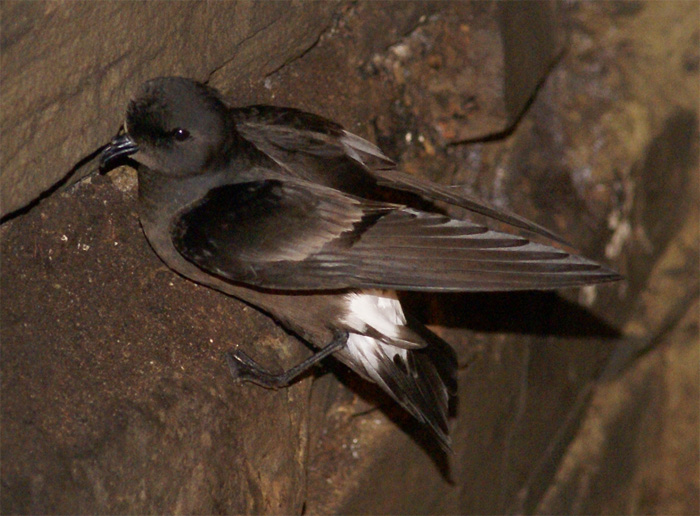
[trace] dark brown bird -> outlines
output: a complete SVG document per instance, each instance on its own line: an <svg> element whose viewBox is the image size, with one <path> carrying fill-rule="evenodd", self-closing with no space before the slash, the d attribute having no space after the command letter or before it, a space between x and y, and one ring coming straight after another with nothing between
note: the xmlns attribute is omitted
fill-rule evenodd
<svg viewBox="0 0 700 516"><path fill-rule="evenodd" d="M409 412L432 429L442 446L449 449L447 413L449 399L456 389L456 354L446 342L405 315L394 290L414 290L438 292L549 289L617 280L619 276L608 268L558 247L556 235L520 217L495 209L469 195L396 171L394 163L372 144L324 118L294 109L266 106L232 107L213 89L189 79L170 76L146 81L129 105L123 130L102 153L103 168L128 155L138 163L141 226L154 250L169 267L184 276L259 307L321 351L279 376L264 370L239 350L227 354L234 377L270 387L284 386L311 365L331 353L369 381L376 382ZM437 201L457 206L479 215L478 220L451 218L434 205ZM552 245L539 244L521 235L521 229L547 238Z"/></svg>

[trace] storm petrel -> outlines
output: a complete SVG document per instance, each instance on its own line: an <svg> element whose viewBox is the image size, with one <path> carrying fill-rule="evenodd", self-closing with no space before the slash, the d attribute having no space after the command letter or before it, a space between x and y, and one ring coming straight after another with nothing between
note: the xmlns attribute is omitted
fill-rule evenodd
<svg viewBox="0 0 700 516"><path fill-rule="evenodd" d="M553 233L514 214L497 209L463 191L433 183L401 172L376 146L327 119L295 109L267 106L232 107L215 89L183 77L163 77L143 83L128 107L123 130L105 149L100 160L103 170L126 155L138 163L140 221L152 248L171 269L192 280L256 305L320 351L281 375L266 371L241 351L229 351L227 358L234 377L269 387L282 387L323 357L332 354L370 382L375 382L416 418L430 427L442 446L449 449L448 404L456 389L456 354L446 342L404 313L395 290L442 292L550 289L617 280L620 276L600 264L568 251ZM458 218L449 217L436 203L458 206L468 215ZM548 243L535 242L537 234Z"/></svg>

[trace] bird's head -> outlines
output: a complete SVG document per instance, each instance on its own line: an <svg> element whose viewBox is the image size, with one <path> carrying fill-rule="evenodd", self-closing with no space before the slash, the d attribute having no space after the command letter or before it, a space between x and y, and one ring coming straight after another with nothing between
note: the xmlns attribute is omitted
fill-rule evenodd
<svg viewBox="0 0 700 516"><path fill-rule="evenodd" d="M221 147L226 137L226 117L227 107L216 90L195 81L180 77L163 77L146 81L129 104L123 129L102 152L101 168L105 168L118 159L127 156L151 170L171 176L182 176L200 173L206 170Z"/></svg>

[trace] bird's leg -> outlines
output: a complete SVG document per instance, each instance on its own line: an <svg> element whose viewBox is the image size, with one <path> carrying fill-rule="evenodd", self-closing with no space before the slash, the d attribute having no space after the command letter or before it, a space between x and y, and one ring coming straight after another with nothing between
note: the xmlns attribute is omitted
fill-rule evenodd
<svg viewBox="0 0 700 516"><path fill-rule="evenodd" d="M276 374L266 370L240 350L231 350L226 353L226 359L232 375L237 381L248 381L267 388L278 388L287 386L295 379L319 361L343 347L346 343L348 336L347 332L337 332L330 343L302 362L282 373Z"/></svg>

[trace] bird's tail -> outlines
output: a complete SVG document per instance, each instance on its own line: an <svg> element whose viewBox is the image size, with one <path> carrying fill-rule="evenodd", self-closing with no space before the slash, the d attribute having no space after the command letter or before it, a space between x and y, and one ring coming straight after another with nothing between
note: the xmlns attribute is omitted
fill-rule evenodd
<svg viewBox="0 0 700 516"><path fill-rule="evenodd" d="M449 404L457 389L457 357L455 352L446 342L420 323L409 319L404 327L405 331L401 339L375 338L376 344L370 347L365 340L361 343L352 341L354 336L358 339L368 339L367 336L351 335L348 340L348 347L362 348L360 352L364 356L359 369L364 375L379 385L413 416L432 430L441 446L449 451L451 447L448 424Z"/></svg>

